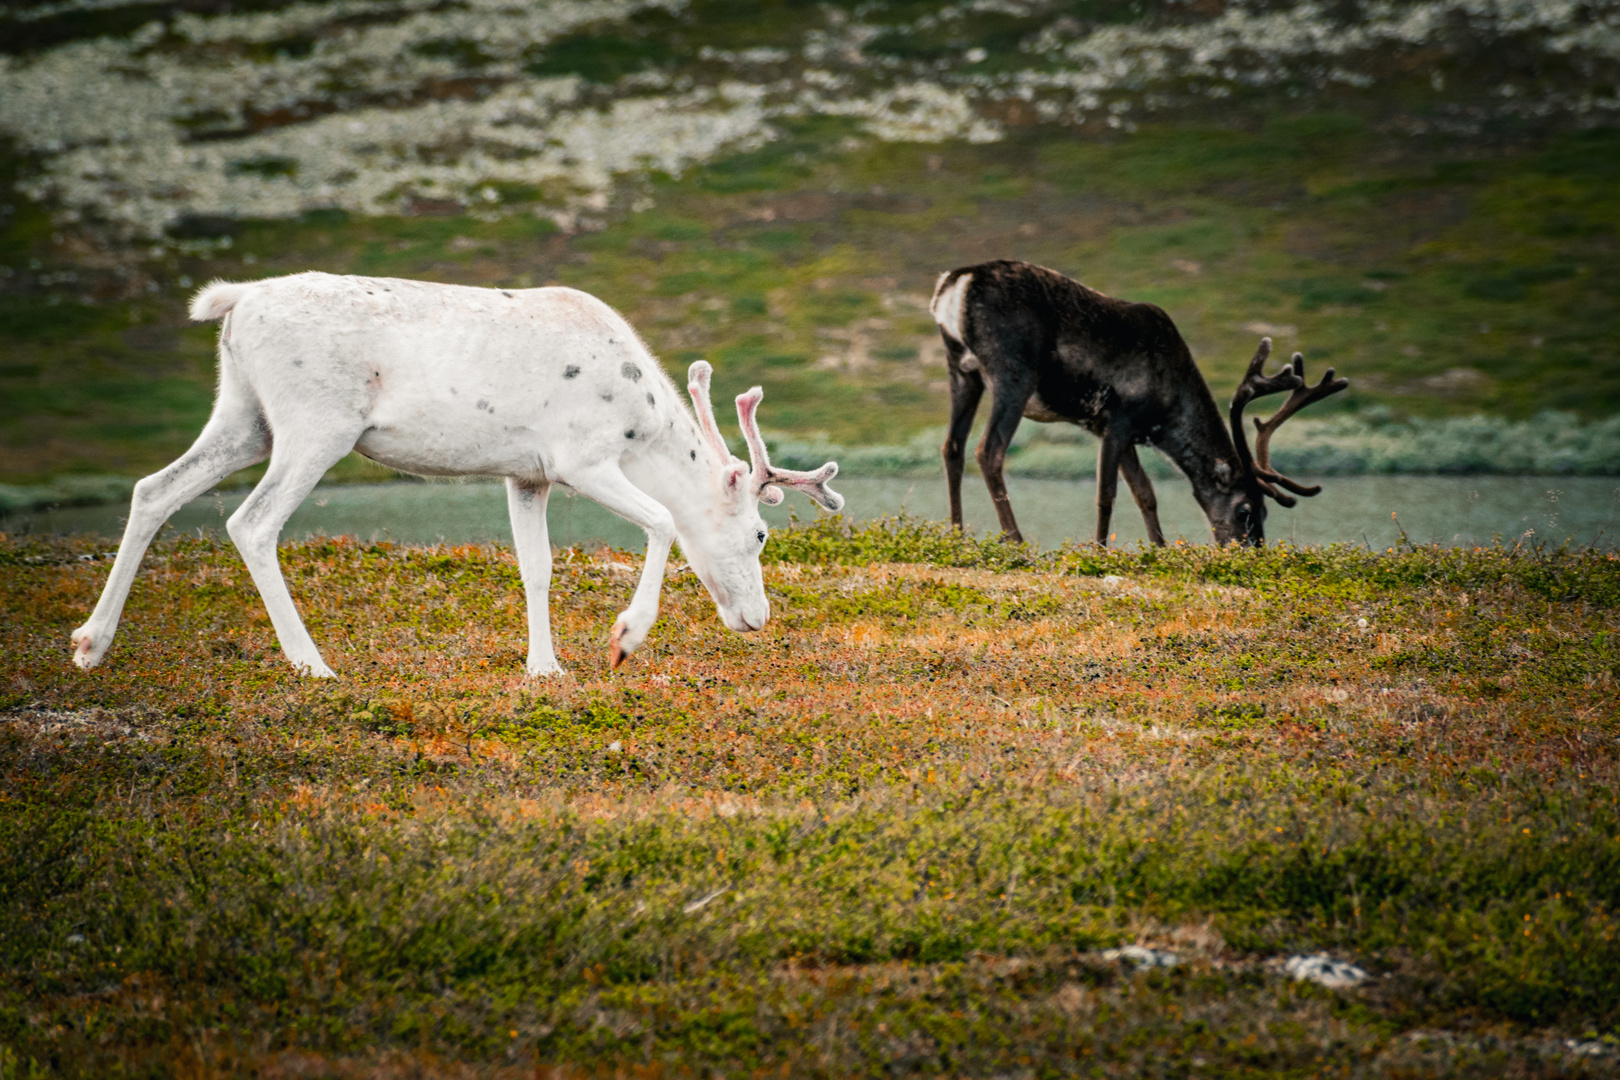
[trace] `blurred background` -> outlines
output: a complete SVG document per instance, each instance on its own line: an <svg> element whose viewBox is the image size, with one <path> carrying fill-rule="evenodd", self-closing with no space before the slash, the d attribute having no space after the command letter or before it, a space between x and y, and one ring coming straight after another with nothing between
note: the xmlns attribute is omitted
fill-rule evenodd
<svg viewBox="0 0 1620 1080"><path fill-rule="evenodd" d="M1352 388L1282 428L1275 458L1288 473L1322 479L1328 493L1297 511L1273 510L1268 533L1302 542L1453 542L1613 543L1620 494L1620 2L1476 0L1236 4L1221 0L889 2L334 0L325 2L10 2L0 16L0 529L118 532L132 481L177 457L202 426L212 401L214 327L187 324L184 303L198 284L315 269L507 287L566 284L594 292L626 314L676 379L699 357L715 364L716 400L762 383L762 419L778 461L804 467L839 459L858 515L944 512L938 449L948 404L942 348L925 307L936 275L955 266L1001 256L1043 263L1109 293L1166 307L1223 401L1263 333L1352 379ZM292 528L420 540L504 537L499 489L410 484L353 456L335 468ZM1024 422L1010 464L1016 506L1042 544L1090 535L1094 439L1076 428ZM1207 542L1207 526L1167 463L1149 454L1172 534ZM554 500L558 539L639 544L607 518ZM216 528L252 469L194 507L175 527ZM994 524L977 477L968 478L973 526ZM1119 540L1140 537L1135 508L1123 507Z"/></svg>

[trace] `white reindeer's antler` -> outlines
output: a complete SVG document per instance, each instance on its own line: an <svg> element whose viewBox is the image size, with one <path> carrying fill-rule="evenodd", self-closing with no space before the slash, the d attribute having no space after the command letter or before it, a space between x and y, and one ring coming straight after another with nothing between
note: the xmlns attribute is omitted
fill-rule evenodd
<svg viewBox="0 0 1620 1080"><path fill-rule="evenodd" d="M713 367L706 361L700 360L690 365L688 389L700 428L722 463L728 462L732 456L717 426L710 398L710 381Z"/></svg>
<svg viewBox="0 0 1620 1080"><path fill-rule="evenodd" d="M836 512L843 508L844 498L826 485L838 474L837 462L828 462L812 473L774 468L770 463L766 446L758 425L757 408L763 396L762 388L756 386L735 399L742 433L747 443L753 467L752 485L759 500L769 505L776 505L785 498L779 486L792 487L802 492L823 508Z"/></svg>

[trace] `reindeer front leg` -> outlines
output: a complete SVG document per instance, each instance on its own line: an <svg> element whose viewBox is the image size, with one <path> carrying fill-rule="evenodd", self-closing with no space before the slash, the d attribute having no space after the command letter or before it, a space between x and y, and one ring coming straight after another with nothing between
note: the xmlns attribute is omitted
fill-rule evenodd
<svg viewBox="0 0 1620 1080"><path fill-rule="evenodd" d="M1096 504L1097 510L1096 543L1101 546L1107 546L1110 538L1111 517L1117 490L1120 469L1125 449L1131 446L1129 428L1122 423L1116 422L1106 428L1100 443L1097 464L1097 483Z"/></svg>
<svg viewBox="0 0 1620 1080"><path fill-rule="evenodd" d="M1141 464L1134 443L1127 442L1120 456L1120 469L1143 516L1150 542L1156 546L1166 546L1166 541L1158 518L1156 496L1147 473Z"/></svg>
<svg viewBox="0 0 1620 1080"><path fill-rule="evenodd" d="M566 482L576 491L643 529L648 536L644 569L630 604L616 619L610 638L610 663L615 669L641 645L657 618L659 597L669 554L674 538L674 521L668 510L629 481L616 463L600 465L570 476Z"/></svg>

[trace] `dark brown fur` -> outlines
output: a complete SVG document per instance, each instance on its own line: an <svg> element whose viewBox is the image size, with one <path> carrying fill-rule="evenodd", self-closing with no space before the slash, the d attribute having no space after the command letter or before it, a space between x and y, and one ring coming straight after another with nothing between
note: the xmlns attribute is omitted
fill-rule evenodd
<svg viewBox="0 0 1620 1080"><path fill-rule="evenodd" d="M1022 540L1002 477L1007 448L1021 419L1072 422L1099 436L1096 542L1106 544L1119 474L1123 474L1144 517L1152 543L1164 544L1152 487L1137 455L1136 446L1149 443L1165 453L1187 476L1219 542L1263 543L1264 495L1277 493L1255 473L1246 444L1240 452L1207 384L1170 317L1157 306L1114 299L1047 268L1000 259L951 271L940 278L935 301L963 275L973 275L961 301L961 341L942 324L952 396L951 426L943 448L953 524L962 526L960 490L965 446L984 389L991 389L990 417L976 456L1007 539ZM1280 375L1275 390L1294 385Z"/></svg>

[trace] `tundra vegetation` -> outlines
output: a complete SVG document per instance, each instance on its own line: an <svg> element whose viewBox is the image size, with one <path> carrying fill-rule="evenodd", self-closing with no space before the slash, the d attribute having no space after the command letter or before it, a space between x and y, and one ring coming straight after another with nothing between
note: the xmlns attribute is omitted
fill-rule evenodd
<svg viewBox="0 0 1620 1080"><path fill-rule="evenodd" d="M342 679L300 680L282 661L248 575L227 543L182 537L157 544L131 597L125 630L103 666L85 674L66 663L66 636L96 597L110 554L106 541L6 538L0 555L0 1056L8 1076L946 1075L1597 1076L1620 1072L1620 813L1615 798L1620 559L1606 553L1523 549L1030 549L902 520L853 529L832 518L772 537L764 570L775 617L760 635L730 634L690 571L672 575L658 633L618 674L608 669L600 637L636 578L627 555L560 551L552 591L554 636L569 679L523 681L522 587L513 553L496 547L416 548L327 540L282 547L291 588ZM1322 953L1357 964L1371 978L1337 990L1292 978L1285 961Z"/></svg>

